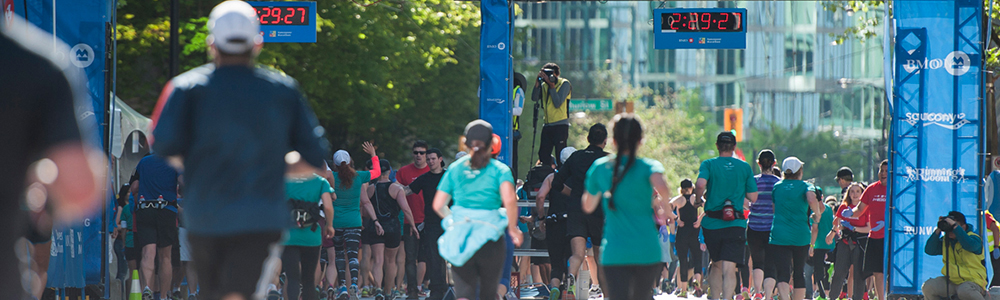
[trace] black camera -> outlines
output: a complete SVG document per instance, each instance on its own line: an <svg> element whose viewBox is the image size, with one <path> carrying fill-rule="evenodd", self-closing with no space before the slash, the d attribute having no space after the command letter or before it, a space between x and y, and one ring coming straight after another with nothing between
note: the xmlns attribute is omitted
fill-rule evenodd
<svg viewBox="0 0 1000 300"><path fill-rule="evenodd" d="M541 72L545 73L549 80L549 81L554 82L555 80L554 75L554 71L555 70L546 68L541 70L543 71ZM542 81L544 81L545 80L541 77L538 77L537 80L541 82Z"/></svg>
<svg viewBox="0 0 1000 300"><path fill-rule="evenodd" d="M954 218L953 218L949 216L944 216L946 217L940 217L937 226L939 230L947 233L952 231L953 230L955 226L952 225L947 222L946 219L950 219L955 222Z"/></svg>

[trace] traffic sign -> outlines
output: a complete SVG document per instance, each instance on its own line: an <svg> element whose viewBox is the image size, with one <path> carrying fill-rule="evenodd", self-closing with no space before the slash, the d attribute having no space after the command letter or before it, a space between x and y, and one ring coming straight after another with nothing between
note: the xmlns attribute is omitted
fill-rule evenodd
<svg viewBox="0 0 1000 300"><path fill-rule="evenodd" d="M256 11L261 24L260 29L265 43L316 43L316 28L316 2L294 1L247 1Z"/></svg>
<svg viewBox="0 0 1000 300"><path fill-rule="evenodd" d="M575 100L571 99L568 107L570 111L612 111L613 107L611 99L595 99Z"/></svg>
<svg viewBox="0 0 1000 300"><path fill-rule="evenodd" d="M671 9L654 9L654 43L655 49L746 49L746 28L747 10L743 8L704 8L694 9L675 8Z"/></svg>

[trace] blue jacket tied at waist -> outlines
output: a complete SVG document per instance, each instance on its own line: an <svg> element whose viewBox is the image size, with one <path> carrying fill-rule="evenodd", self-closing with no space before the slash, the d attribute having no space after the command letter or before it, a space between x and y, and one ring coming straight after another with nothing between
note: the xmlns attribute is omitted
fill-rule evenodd
<svg viewBox="0 0 1000 300"><path fill-rule="evenodd" d="M440 256L455 266L462 267L486 242L496 241L502 238L506 232L507 220L505 209L501 208L492 210L464 208L456 205L451 208L452 213L444 218L441 223L445 231L438 241Z"/></svg>

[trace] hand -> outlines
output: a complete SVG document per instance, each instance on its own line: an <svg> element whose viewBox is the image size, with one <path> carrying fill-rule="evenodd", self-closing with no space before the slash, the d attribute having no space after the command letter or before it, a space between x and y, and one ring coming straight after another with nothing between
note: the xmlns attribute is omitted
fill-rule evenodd
<svg viewBox="0 0 1000 300"><path fill-rule="evenodd" d="M335 233L335 229L331 226L327 226L323 228L323 235L325 239L329 239L333 238Z"/></svg>
<svg viewBox="0 0 1000 300"><path fill-rule="evenodd" d="M541 221L538 227L543 233L546 231L546 222L542 221Z"/></svg>
<svg viewBox="0 0 1000 300"><path fill-rule="evenodd" d="M375 152L375 148L372 144L371 142L367 141L363 143L363 148L364 152L368 153L371 157L377 156Z"/></svg>
<svg viewBox="0 0 1000 300"><path fill-rule="evenodd" d="M696 228L700 228L701 221L700 219L698 220L694 223L694 227Z"/></svg>
<svg viewBox="0 0 1000 300"><path fill-rule="evenodd" d="M829 244L833 244L833 240L835 235L835 233L831 231L826 237L826 243Z"/></svg>
<svg viewBox="0 0 1000 300"><path fill-rule="evenodd" d="M545 74L545 72L540 70L537 76L538 78L542 78L544 82L549 83L549 78L547 74Z"/></svg>
<svg viewBox="0 0 1000 300"><path fill-rule="evenodd" d="M382 236L385 233L382 227L379 222L376 222L375 225L376 232L378 236Z"/></svg>
<svg viewBox="0 0 1000 300"><path fill-rule="evenodd" d="M519 228L515 226L513 227L508 226L508 234L511 238L512 241L515 246L520 247L523 241L523 234Z"/></svg>
<svg viewBox="0 0 1000 300"><path fill-rule="evenodd" d="M956 222L951 218L944 218L945 222L947 222L950 226L954 227L956 226Z"/></svg>
<svg viewBox="0 0 1000 300"><path fill-rule="evenodd" d="M813 246L810 246L809 249L809 257L813 257L814 255L814 250Z"/></svg>
<svg viewBox="0 0 1000 300"><path fill-rule="evenodd" d="M411 232L415 238L416 237L418 239L420 238L419 231L416 226L411 225Z"/></svg>
<svg viewBox="0 0 1000 300"><path fill-rule="evenodd" d="M120 228L117 228L111 231L110 237L112 240L117 238L118 234L119 234Z"/></svg>
<svg viewBox="0 0 1000 300"><path fill-rule="evenodd" d="M522 223L529 224L532 222L531 217L527 216L521 216L520 215L519 220Z"/></svg>
<svg viewBox="0 0 1000 300"><path fill-rule="evenodd" d="M677 218L676 223L678 227L682 227L686 226L683 224L685 224L682 220L678 219Z"/></svg>

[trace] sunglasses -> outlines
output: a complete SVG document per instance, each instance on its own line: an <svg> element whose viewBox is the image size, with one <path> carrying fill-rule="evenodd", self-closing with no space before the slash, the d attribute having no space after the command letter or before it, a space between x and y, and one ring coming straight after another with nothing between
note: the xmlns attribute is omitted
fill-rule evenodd
<svg viewBox="0 0 1000 300"><path fill-rule="evenodd" d="M428 152L424 151L413 151L413 154L416 155L424 155Z"/></svg>

